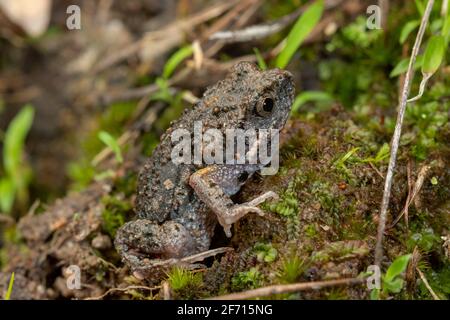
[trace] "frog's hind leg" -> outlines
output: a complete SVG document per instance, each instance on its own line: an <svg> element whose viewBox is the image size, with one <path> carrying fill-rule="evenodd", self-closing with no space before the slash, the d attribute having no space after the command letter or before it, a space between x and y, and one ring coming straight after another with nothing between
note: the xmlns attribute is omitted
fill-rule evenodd
<svg viewBox="0 0 450 320"><path fill-rule="evenodd" d="M145 219L139 219L137 220L128 222L117 231L115 242L116 249L126 262L134 269L141 268L151 260L158 258L162 259L173 258L179 258L191 254L195 251L195 242L187 230L180 224L174 221L168 221L160 225L149 220Z"/></svg>

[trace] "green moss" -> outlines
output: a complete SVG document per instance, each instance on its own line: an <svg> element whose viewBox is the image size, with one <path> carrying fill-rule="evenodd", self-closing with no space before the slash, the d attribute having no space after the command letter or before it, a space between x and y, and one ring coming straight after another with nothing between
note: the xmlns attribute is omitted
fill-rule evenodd
<svg viewBox="0 0 450 320"><path fill-rule="evenodd" d="M424 252L428 252L438 247L440 243L440 239L438 235L435 234L433 228L425 228L419 232L415 232L410 235L407 241L407 245L408 251L412 252L415 246L417 246Z"/></svg>
<svg viewBox="0 0 450 320"><path fill-rule="evenodd" d="M5 229L3 234L5 243L14 244L18 245L23 243L22 236L21 237L19 230L15 227L17 226L13 225Z"/></svg>
<svg viewBox="0 0 450 320"><path fill-rule="evenodd" d="M242 272L240 272L233 277L231 281L231 285L232 291L241 291L249 289L254 289L261 286L263 280L262 275L258 270L257 268L251 268L250 270Z"/></svg>
<svg viewBox="0 0 450 320"><path fill-rule="evenodd" d="M438 296L442 299L450 299L450 263L448 260L445 265L441 269L437 271L430 270L425 273L427 279L430 285ZM428 290L422 282L420 282L419 289L421 294L426 297L430 299L432 298Z"/></svg>
<svg viewBox="0 0 450 320"><path fill-rule="evenodd" d="M410 144L411 153L417 160L425 160L431 150L435 150L441 145L438 141L438 134L448 122L448 113L450 109L450 103L446 102L440 103L436 101L426 102L419 101L418 103L411 106L406 110L405 121L410 128L407 134L402 135L402 140L403 144Z"/></svg>
<svg viewBox="0 0 450 320"><path fill-rule="evenodd" d="M118 199L112 196L106 196L101 200L105 207L104 211L102 213L102 229L114 239L117 229L119 228L125 223L127 215L131 210L131 205L129 202Z"/></svg>
<svg viewBox="0 0 450 320"><path fill-rule="evenodd" d="M200 293L200 289L203 285L203 278L202 274L198 272L196 273L185 269L181 267L175 266L168 274L168 281L171 288L178 297L185 299L192 299L197 297Z"/></svg>

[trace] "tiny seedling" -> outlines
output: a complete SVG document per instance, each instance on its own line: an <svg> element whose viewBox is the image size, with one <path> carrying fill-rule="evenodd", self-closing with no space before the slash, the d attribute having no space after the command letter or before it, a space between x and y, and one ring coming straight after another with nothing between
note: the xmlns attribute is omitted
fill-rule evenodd
<svg viewBox="0 0 450 320"><path fill-rule="evenodd" d="M112 135L105 131L100 131L98 135L98 138L107 146L114 152L116 161L120 164L123 163L123 158L120 146L116 138L112 136Z"/></svg>

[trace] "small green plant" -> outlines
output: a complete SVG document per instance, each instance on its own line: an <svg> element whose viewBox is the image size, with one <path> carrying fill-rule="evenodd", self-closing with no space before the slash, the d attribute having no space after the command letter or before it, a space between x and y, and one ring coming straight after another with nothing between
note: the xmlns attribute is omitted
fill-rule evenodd
<svg viewBox="0 0 450 320"><path fill-rule="evenodd" d="M107 132L105 131L100 131L98 135L98 138L114 152L116 161L120 164L123 163L123 158L121 149L117 139Z"/></svg>
<svg viewBox="0 0 450 320"><path fill-rule="evenodd" d="M350 150L345 154L337 159L334 163L334 166L339 169L344 170L342 171L348 172L348 170L345 164L347 162L352 160L355 154L359 149L360 148L356 147Z"/></svg>
<svg viewBox="0 0 450 320"><path fill-rule="evenodd" d="M404 285L404 281L401 277L402 273L404 273L408 265L410 259L412 255L408 254L396 258L382 277L382 289L373 289L371 293L371 299L378 299L393 293L399 293L402 289Z"/></svg>
<svg viewBox="0 0 450 320"><path fill-rule="evenodd" d="M192 45L188 45L181 48L177 51L169 58L164 67L163 74L163 78L168 80L173 73L179 64L189 57L193 54L193 47Z"/></svg>
<svg viewBox="0 0 450 320"><path fill-rule="evenodd" d="M203 284L203 276L200 272L195 273L179 266L175 266L167 275L170 286L175 293L185 298L189 299L194 298L196 294Z"/></svg>
<svg viewBox="0 0 450 320"><path fill-rule="evenodd" d="M14 271L11 275L8 287L6 294L4 298L6 300L10 300L14 283L15 275Z"/></svg>
<svg viewBox="0 0 450 320"><path fill-rule="evenodd" d="M159 89L158 91L151 95L151 99L156 100L163 101L171 105L177 104L176 103L181 98L181 94L176 95L176 97L173 96L170 90L169 80L175 70L182 62L193 54L193 45L189 45L179 49L169 58L164 67L162 76L157 78L155 82Z"/></svg>
<svg viewBox="0 0 450 320"><path fill-rule="evenodd" d="M296 97L292 106L292 112L298 112L301 106L302 106L308 102L329 102L333 99L331 95L325 92L321 91L305 91L301 93Z"/></svg>
<svg viewBox="0 0 450 320"><path fill-rule="evenodd" d="M320 20L324 7L323 0L318 0L307 8L305 12L300 16L294 25L287 37L285 46L277 57L275 62L275 66L282 69L286 67L297 50L301 44L306 38L314 28Z"/></svg>
<svg viewBox="0 0 450 320"><path fill-rule="evenodd" d="M409 250L413 250L415 246L418 246L422 252L429 252L439 244L440 240L439 236L436 234L432 228L425 228L411 234L408 238L406 242L407 247Z"/></svg>
<svg viewBox="0 0 450 320"><path fill-rule="evenodd" d="M9 125L5 134L3 150L3 156L4 176L0 178L0 210L8 213L11 212L13 206L16 198L20 206L25 206L28 201L28 186L31 179L31 171L24 159L24 154L25 140L33 122L34 114L34 108L28 104L16 115Z"/></svg>
<svg viewBox="0 0 450 320"><path fill-rule="evenodd" d="M256 254L257 260L260 262L265 262L269 263L275 261L276 258L278 253L276 249L270 244L261 243L257 243L254 247L254 250Z"/></svg>
<svg viewBox="0 0 450 320"><path fill-rule="evenodd" d="M388 156L389 158L389 153L390 149L389 144L385 143L384 143L377 153L375 157L369 157L361 160L361 162L371 163L374 164L378 164L385 160Z"/></svg>
<svg viewBox="0 0 450 320"><path fill-rule="evenodd" d="M283 283L293 283L297 281L305 271L306 265L304 260L300 259L297 255L293 255L292 257L284 259L281 267L277 274L279 279Z"/></svg>
<svg viewBox="0 0 450 320"><path fill-rule="evenodd" d="M258 63L259 68L262 70L267 70L267 65L258 48L254 48L254 52Z"/></svg>
<svg viewBox="0 0 450 320"><path fill-rule="evenodd" d="M260 286L262 282L262 276L260 272L255 268L254 267L248 270L249 271L240 272L232 278L231 284L232 286L232 290L235 291L240 291L248 289L254 289Z"/></svg>

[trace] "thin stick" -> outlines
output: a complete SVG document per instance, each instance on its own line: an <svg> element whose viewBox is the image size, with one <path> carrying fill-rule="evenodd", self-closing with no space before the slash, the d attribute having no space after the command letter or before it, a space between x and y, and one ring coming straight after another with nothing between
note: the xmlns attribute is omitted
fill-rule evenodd
<svg viewBox="0 0 450 320"><path fill-rule="evenodd" d="M124 292L130 290L136 290L138 289L143 290L147 290L152 291L157 289L161 289L161 286L151 287L135 285L131 285L124 288L112 288L108 290L103 294L99 296L95 297L90 297L83 299L86 300L98 300L102 299L112 292Z"/></svg>
<svg viewBox="0 0 450 320"><path fill-rule="evenodd" d="M424 283L425 286L433 297L434 300L440 300L440 299L433 290L429 284L425 276L419 268L416 268L417 273L418 272L421 279Z"/></svg>
<svg viewBox="0 0 450 320"><path fill-rule="evenodd" d="M420 47L433 5L434 0L429 0L426 9L422 18L420 27L412 51L408 68L403 86L400 104L394 133L392 139L391 149L388 170L386 176L382 202L381 205L377 236L377 241L375 249L375 265L380 266L383 256L383 241L386 224L386 218L390 197L393 175L395 169L397 152L398 152L400 138L406 105L414 73L413 69Z"/></svg>
<svg viewBox="0 0 450 320"><path fill-rule="evenodd" d="M280 31L296 20L305 10L308 6L303 6L293 12L277 20L264 24L250 26L239 30L224 30L216 32L209 37L209 40L220 40L226 43L233 43L253 41L263 39ZM333 9L342 3L342 0L330 0L325 3L325 10ZM308 5L312 4L311 1Z"/></svg>
<svg viewBox="0 0 450 320"><path fill-rule="evenodd" d="M354 285L361 284L365 282L365 278L345 278L347 279L342 279L323 281L308 282L304 283L299 283L283 285L274 285L237 293L210 298L210 300L241 300L273 295L278 294L302 291L307 290L318 290L327 287L331 287L345 285Z"/></svg>

